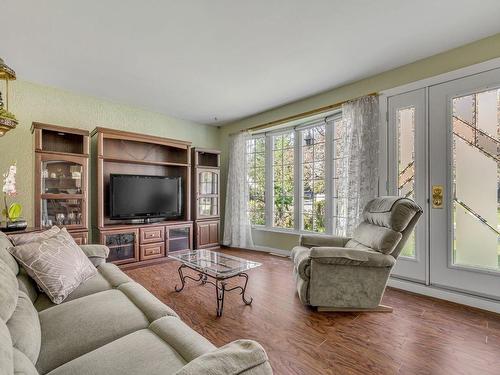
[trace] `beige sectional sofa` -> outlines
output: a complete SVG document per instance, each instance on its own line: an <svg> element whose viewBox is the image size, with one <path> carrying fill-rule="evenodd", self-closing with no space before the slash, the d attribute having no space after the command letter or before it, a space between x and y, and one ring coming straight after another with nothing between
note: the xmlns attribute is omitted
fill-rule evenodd
<svg viewBox="0 0 500 375"><path fill-rule="evenodd" d="M206 339L184 323L175 312L112 264L104 263L108 250L105 246L92 245L81 247L97 268L98 274L81 285L60 305L54 305L19 265L7 250L12 246L6 235L0 232L0 374L48 374L53 375L82 374L121 374L192 374L273 374L266 355L261 345L249 340L239 340L218 349Z"/></svg>

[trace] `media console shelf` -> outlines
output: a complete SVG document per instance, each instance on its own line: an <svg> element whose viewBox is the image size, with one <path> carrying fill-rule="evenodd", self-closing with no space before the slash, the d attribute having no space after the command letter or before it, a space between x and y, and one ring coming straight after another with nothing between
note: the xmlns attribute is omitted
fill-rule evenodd
<svg viewBox="0 0 500 375"><path fill-rule="evenodd" d="M92 221L95 226L93 232L94 242L107 245L110 249L109 261L125 267L157 261L167 256L169 252L193 248L193 224L191 220L191 146L190 142L97 127L91 134L93 174L97 183L92 186L92 200L96 208L93 212L94 216ZM182 197L183 217L174 221L162 219L151 219L151 223L131 220L111 220L109 209L109 183L111 174L121 174L176 177L182 177Z"/></svg>

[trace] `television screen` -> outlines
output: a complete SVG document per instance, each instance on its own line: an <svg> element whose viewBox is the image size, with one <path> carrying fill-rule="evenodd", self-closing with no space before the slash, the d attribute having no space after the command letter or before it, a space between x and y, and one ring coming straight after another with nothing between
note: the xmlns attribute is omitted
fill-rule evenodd
<svg viewBox="0 0 500 375"><path fill-rule="evenodd" d="M149 176L116 174L110 174L110 219L117 219L160 218L178 218L182 217L182 177Z"/></svg>

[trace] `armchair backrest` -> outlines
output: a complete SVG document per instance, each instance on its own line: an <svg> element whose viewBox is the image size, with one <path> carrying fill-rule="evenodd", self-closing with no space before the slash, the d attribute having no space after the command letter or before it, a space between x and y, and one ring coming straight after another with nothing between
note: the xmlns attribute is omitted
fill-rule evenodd
<svg viewBox="0 0 500 375"><path fill-rule="evenodd" d="M423 212L421 208L412 200L408 198L393 196L383 196L371 200L366 206L363 212L363 220L355 230L351 239L347 242L346 247L363 248L368 248L385 254L389 254L395 258L398 257Z"/></svg>

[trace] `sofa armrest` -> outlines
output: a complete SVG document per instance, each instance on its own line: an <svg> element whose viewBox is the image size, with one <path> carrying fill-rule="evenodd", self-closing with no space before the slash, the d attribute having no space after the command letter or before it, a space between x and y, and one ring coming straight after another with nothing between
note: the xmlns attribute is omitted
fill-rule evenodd
<svg viewBox="0 0 500 375"><path fill-rule="evenodd" d="M96 267L104 263L109 254L109 248L104 245L93 244L88 245L80 245L80 247L85 254L94 265Z"/></svg>
<svg viewBox="0 0 500 375"><path fill-rule="evenodd" d="M351 239L349 238L336 236L322 235L307 234L303 234L300 238L300 246L311 248L312 247L343 247Z"/></svg>
<svg viewBox="0 0 500 375"><path fill-rule="evenodd" d="M258 375L272 375L273 373L266 353L260 344L252 340L237 340L210 352L206 353L187 363L185 366L175 373L175 375L206 375L209 368L209 374L228 375L243 375L247 374Z"/></svg>
<svg viewBox="0 0 500 375"><path fill-rule="evenodd" d="M391 267L395 264L395 260L392 256L374 251L360 249L337 247L312 247L310 254L311 261L325 264L342 265L351 265L365 267Z"/></svg>

